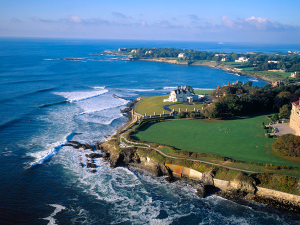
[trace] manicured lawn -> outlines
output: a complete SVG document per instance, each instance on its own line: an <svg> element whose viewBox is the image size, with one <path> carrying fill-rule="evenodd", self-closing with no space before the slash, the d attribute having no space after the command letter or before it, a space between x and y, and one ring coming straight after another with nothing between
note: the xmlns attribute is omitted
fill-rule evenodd
<svg viewBox="0 0 300 225"><path fill-rule="evenodd" d="M254 67L244 67L246 68L242 68L243 70L248 71L252 71L256 68Z"/></svg>
<svg viewBox="0 0 300 225"><path fill-rule="evenodd" d="M167 99L170 95L165 95L161 96L143 97L141 98L144 99L140 101L136 104L135 109L136 112L143 115L147 112L147 115L153 115L155 111L157 115L162 114L164 110L166 114L170 112L163 108L165 105L176 104L169 107L171 109L175 109L176 112L180 108L185 111L187 107L189 111L193 111L195 107L198 111L198 109L202 110L202 104L188 105L178 103L168 102L163 102L163 99ZM195 93L198 94L209 94L211 90L196 90Z"/></svg>
<svg viewBox="0 0 300 225"><path fill-rule="evenodd" d="M230 65L234 66L238 66L242 64L243 63L237 62L222 62L222 64Z"/></svg>
<svg viewBox="0 0 300 225"><path fill-rule="evenodd" d="M204 94L209 95L212 90L194 90L195 94L202 95Z"/></svg>
<svg viewBox="0 0 300 225"><path fill-rule="evenodd" d="M172 105L169 107L171 110L174 109L176 109L174 110L178 112L180 107L181 111L186 111L187 108L189 112L190 111L194 111L194 107L197 110L201 110L203 105L201 104L190 105L182 104L175 104L177 105Z"/></svg>
<svg viewBox="0 0 300 225"><path fill-rule="evenodd" d="M166 99L170 96L168 95L162 95L162 96L144 97L141 98L144 99L140 101L136 104L135 109L136 112L143 115L146 113L148 114L146 115L153 115L155 111L157 115L163 113L164 110L165 112L166 113L170 113L162 108L162 107L171 103L165 102L163 102L163 99Z"/></svg>
<svg viewBox="0 0 300 225"><path fill-rule="evenodd" d="M231 120L176 120L157 123L150 126L146 126L141 129L143 130L134 135L139 140L153 142L173 146L179 149L195 152L211 153L212 154L224 156L243 161L266 163L276 165L280 165L295 166L299 167L299 163L291 162L273 155L271 146L275 139L267 139L264 134L264 130L260 127L263 121L267 122L266 114L260 116L243 118Z"/></svg>
<svg viewBox="0 0 300 225"><path fill-rule="evenodd" d="M265 71L259 71L260 73L268 75L274 75L272 76L277 75L283 78L289 77L291 76L291 72L279 72Z"/></svg>

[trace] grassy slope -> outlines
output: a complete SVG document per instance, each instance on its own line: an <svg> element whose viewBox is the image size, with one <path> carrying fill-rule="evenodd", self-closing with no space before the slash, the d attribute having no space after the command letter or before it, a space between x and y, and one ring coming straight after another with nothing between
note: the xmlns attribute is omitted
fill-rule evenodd
<svg viewBox="0 0 300 225"><path fill-rule="evenodd" d="M264 163L268 163L276 165L299 166L298 163L288 161L278 157L273 154L271 148L271 144L276 140L265 138L264 131L261 127L261 122L267 117L264 115L256 117L232 120L215 120L211 121L197 120L178 120L154 124L149 127L145 127L143 132L140 132L135 135L137 139L173 146L180 149L189 151L210 153L218 155L225 156L244 161L248 161Z"/></svg>
<svg viewBox="0 0 300 225"><path fill-rule="evenodd" d="M144 97L143 96L143 100L142 100L136 104L135 109L136 112L142 114L143 116L146 112L148 116L149 115L153 115L154 112L156 112L156 114L160 114L164 112L163 106L169 104L165 102L163 102L163 99L167 99L168 97L168 95L162 95L162 96ZM165 113L168 113L166 110Z"/></svg>
<svg viewBox="0 0 300 225"><path fill-rule="evenodd" d="M171 104L175 104L171 102L163 102L163 99L167 99L170 95L162 95L162 96L142 97L143 99L142 101L138 102L136 106L135 107L135 111L143 115L147 112L147 115L153 115L154 111L156 114L160 114L164 111L166 112L164 113L168 113L168 111L164 110L163 106ZM180 107L183 111L187 108L192 111L194 108L198 109L202 109L202 105L198 105L194 106L195 105L188 106L190 105L179 104L181 105L174 105L170 107L170 109L174 109L174 107L177 112ZM195 90L195 94L209 94L211 90Z"/></svg>

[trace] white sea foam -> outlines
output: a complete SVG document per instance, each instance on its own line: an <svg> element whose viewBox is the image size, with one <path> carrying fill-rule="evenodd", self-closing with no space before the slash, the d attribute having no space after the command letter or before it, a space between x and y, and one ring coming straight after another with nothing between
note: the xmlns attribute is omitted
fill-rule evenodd
<svg viewBox="0 0 300 225"><path fill-rule="evenodd" d="M77 104L83 111L81 114L89 114L97 112L108 109L115 108L121 106L126 105L129 101L119 98L116 98L109 94L105 94L98 97L94 98L85 99L84 101L78 101Z"/></svg>
<svg viewBox="0 0 300 225"><path fill-rule="evenodd" d="M63 206L58 204L48 204L51 206L55 208L54 212L48 217L42 219L47 220L49 221L48 225L56 225L56 219L53 217L57 214L63 210L64 210L67 208Z"/></svg>
<svg viewBox="0 0 300 225"><path fill-rule="evenodd" d="M178 86L174 87L165 87L162 89L176 89L177 87Z"/></svg>
<svg viewBox="0 0 300 225"><path fill-rule="evenodd" d="M148 92L153 91L156 89L118 89L125 92Z"/></svg>
<svg viewBox="0 0 300 225"><path fill-rule="evenodd" d="M114 108L110 108L98 111L92 111L79 114L78 113L78 118L87 123L98 123L108 125L112 123L115 120L119 118L123 117L123 115L120 111L121 108L119 107L112 107Z"/></svg>
<svg viewBox="0 0 300 225"><path fill-rule="evenodd" d="M93 91L87 91L83 92L79 91L69 92L54 92L54 94L63 96L63 97L67 98L69 102L76 102L84 100L91 98L96 97L103 94L108 92L108 90L104 89L105 90Z"/></svg>
<svg viewBox="0 0 300 225"><path fill-rule="evenodd" d="M105 89L105 86L94 86L96 87L92 87L95 89Z"/></svg>
<svg viewBox="0 0 300 225"><path fill-rule="evenodd" d="M47 160L51 159L54 155L58 153L62 146L63 145L69 143L67 142L73 139L74 133L72 133L65 137L66 138L62 141L57 142L51 145L54 146L49 149L48 150L31 153L28 153L29 156L36 158L31 164L30 162L31 166L42 164Z"/></svg>

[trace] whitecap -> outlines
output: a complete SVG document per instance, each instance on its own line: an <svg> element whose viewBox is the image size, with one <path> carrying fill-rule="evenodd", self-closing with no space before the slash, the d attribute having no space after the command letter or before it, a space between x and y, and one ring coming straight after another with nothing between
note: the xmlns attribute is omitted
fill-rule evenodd
<svg viewBox="0 0 300 225"><path fill-rule="evenodd" d="M105 86L94 86L96 87L92 87L95 89L105 89Z"/></svg>
<svg viewBox="0 0 300 225"><path fill-rule="evenodd" d="M174 87L165 87L162 89L176 89L177 87L178 86Z"/></svg>
<svg viewBox="0 0 300 225"><path fill-rule="evenodd" d="M83 92L79 91L69 92L54 92L54 94L63 96L63 97L67 98L69 102L76 102L84 100L91 98L96 97L103 94L108 92L108 90L104 89L105 90L93 91L87 91Z"/></svg>
<svg viewBox="0 0 300 225"><path fill-rule="evenodd" d="M67 144L74 136L75 135L73 131L72 133L65 137L66 138L62 141L57 142L51 145L55 147L53 147L50 149L43 151L36 152L32 153L28 153L27 155L35 158L37 159L30 163L31 167L32 166L40 164L43 164L46 160L50 160L54 155L58 153L58 152L62 147L62 145Z"/></svg>
<svg viewBox="0 0 300 225"><path fill-rule="evenodd" d="M58 204L48 204L51 206L55 208L54 212L48 217L42 219L47 220L49 221L48 225L56 225L56 219L54 217L57 213L61 212L61 211L66 209L67 208L63 206Z"/></svg>

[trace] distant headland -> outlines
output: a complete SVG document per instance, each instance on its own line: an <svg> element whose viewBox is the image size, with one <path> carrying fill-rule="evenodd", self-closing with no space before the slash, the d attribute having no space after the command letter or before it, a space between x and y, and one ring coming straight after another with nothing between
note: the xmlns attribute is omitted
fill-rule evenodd
<svg viewBox="0 0 300 225"><path fill-rule="evenodd" d="M243 53L227 53L211 52L170 48L120 48L114 51L107 50L103 53L118 55L127 56L126 60L152 61L183 65L206 66L225 70L231 73L242 75L255 77L270 83L279 81L283 84L291 84L300 82L300 56L299 52L289 51L285 53L280 52L274 53L253 52Z"/></svg>

